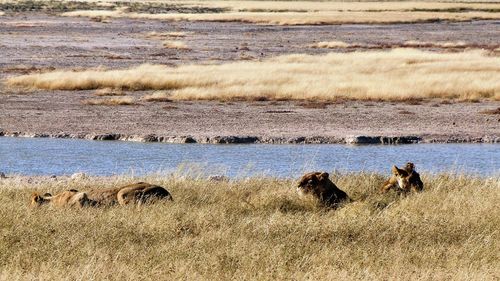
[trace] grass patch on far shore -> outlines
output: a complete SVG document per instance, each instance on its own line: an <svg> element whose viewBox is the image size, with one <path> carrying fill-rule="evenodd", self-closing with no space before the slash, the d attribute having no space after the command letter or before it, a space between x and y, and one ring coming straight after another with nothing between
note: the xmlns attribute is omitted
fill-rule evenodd
<svg viewBox="0 0 500 281"><path fill-rule="evenodd" d="M101 11L119 10L124 11L154 14L163 13L203 13L207 12L214 13L222 12L226 10L225 8L209 7L202 7L198 5L193 5L183 1L168 2L156 1L121 1L117 0L107 1L96 1L92 0L88 1L56 0L0 0L0 10L12 12L45 12L50 14L67 12L76 10Z"/></svg>
<svg viewBox="0 0 500 281"><path fill-rule="evenodd" d="M101 99L87 99L82 101L83 104L88 105L103 105L108 106L127 105L131 105L135 104L135 99L132 97L125 96L123 97L103 98Z"/></svg>
<svg viewBox="0 0 500 281"><path fill-rule="evenodd" d="M295 191L295 180L261 179L257 178L227 182L211 182L204 180L154 175L138 178L128 177L65 179L35 179L30 181L14 177L0 180L0 236L0 279L75 280L162 280L166 279L229 280L284 280L301 279L330 280L334 279L355 280L490 280L499 275L500 209L500 179L452 175L423 176L425 192L402 197L393 192L383 195L377 193L386 176L374 174L333 174L332 179L355 200L339 209L328 211L319 207L309 198L300 198ZM44 208L32 210L27 207L30 193L34 191L54 193L72 188L84 191L92 188L122 185L137 181L144 181L165 186L173 195L175 201L140 207L112 207L96 209L56 209Z"/></svg>
<svg viewBox="0 0 500 281"><path fill-rule="evenodd" d="M456 22L476 20L491 20L500 19L500 13L482 12L452 13L454 12L422 12L388 11L365 12L353 11L329 11L307 12L237 12L215 13L180 13L158 14L125 12L121 10L106 11L98 10L81 10L63 13L62 16L81 17L88 17L145 19L169 21L196 21L219 22L239 22L272 25L317 25L340 24L384 24L407 23L446 21Z"/></svg>
<svg viewBox="0 0 500 281"><path fill-rule="evenodd" d="M248 61L229 63L218 65L186 65L175 67L160 65L146 65L120 70L58 71L13 77L6 80L6 84L10 86L56 90L85 90L103 88L118 88L134 90L167 90L170 98L181 100L322 100L326 101L342 99L361 100L393 100L398 101L433 98L471 100L484 99L500 100L500 81L497 76L500 69L500 58L484 51L470 51L458 53L439 53L427 52L411 49L396 49L388 52L375 51L344 53L332 53L325 55L287 55L260 61Z"/></svg>
<svg viewBox="0 0 500 281"><path fill-rule="evenodd" d="M145 36L146 38L151 39L165 39L176 38L180 38L184 37L190 33L177 31L175 32L158 32L152 31L154 32L148 32Z"/></svg>
<svg viewBox="0 0 500 281"><path fill-rule="evenodd" d="M496 115L500 115L500 107L497 107L499 108L486 110L479 112L483 114Z"/></svg>
<svg viewBox="0 0 500 281"><path fill-rule="evenodd" d="M182 41L172 40L165 40L167 41L163 41L163 47L167 48L168 49L187 50L191 49Z"/></svg>
<svg viewBox="0 0 500 281"><path fill-rule="evenodd" d="M456 49L460 50L468 48L486 49L496 51L499 45L500 44L493 44L481 45L459 41L452 42L448 41L438 41L434 42L424 41L407 41L402 43L390 44L376 44L354 43L348 43L341 41L323 41L312 44L308 47L315 48L338 49L351 49L355 48L372 49L404 48L427 48L450 49Z"/></svg>
<svg viewBox="0 0 500 281"><path fill-rule="evenodd" d="M451 3L424 1L426 2L404 1L382 2L308 1L184 1L175 2L187 8L210 9L216 10L208 13L190 12L181 13L146 12L115 10L92 10L86 9L64 13L64 16L100 17L150 19L173 21L216 21L243 22L261 24L286 25L300 25L305 24L314 25L360 23L366 24L395 23L409 23L447 20L448 21L465 21L483 19L499 19L500 4L494 2L468 3Z"/></svg>

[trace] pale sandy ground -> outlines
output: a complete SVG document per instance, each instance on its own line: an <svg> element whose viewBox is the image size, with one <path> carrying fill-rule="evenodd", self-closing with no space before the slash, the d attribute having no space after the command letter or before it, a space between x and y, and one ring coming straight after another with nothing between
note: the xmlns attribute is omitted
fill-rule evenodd
<svg viewBox="0 0 500 281"><path fill-rule="evenodd" d="M0 86L0 128L3 132L93 134L116 133L130 135L192 136L196 137L209 136L302 137L306 136L343 137L354 135L394 136L407 135L419 136L428 141L498 141L500 134L500 116L479 113L500 107L500 102L458 103L444 104L437 100L413 104L381 102L344 102L328 105L324 108L306 108L298 102L195 102L151 103L140 101L137 105L108 107L83 105L81 101L93 97L90 91L70 92L37 91L28 94ZM118 68L145 63L179 64L246 59L256 59L290 53L324 53L332 50L308 48L308 45L315 42L336 40L348 42L391 45L411 40L430 41L462 41L477 46L490 46L500 42L499 22L485 21L462 23L440 23L389 25L298 26L294 27L262 26L237 23L169 23L156 21L117 19L109 23L94 22L84 18L64 18L31 13L0 17L0 78L53 68L68 68L75 69L102 66ZM184 41L192 50L163 49L161 40L145 39L144 34L152 31L161 32L180 31L188 33L185 38L175 39ZM147 93L126 93L139 98Z"/></svg>

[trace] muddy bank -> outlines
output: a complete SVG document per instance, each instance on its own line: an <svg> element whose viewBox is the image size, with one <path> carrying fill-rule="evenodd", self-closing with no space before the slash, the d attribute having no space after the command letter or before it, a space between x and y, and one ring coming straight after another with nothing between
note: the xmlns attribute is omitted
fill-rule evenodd
<svg viewBox="0 0 500 281"><path fill-rule="evenodd" d="M442 137L435 137L429 136L425 137L413 136L363 136L329 137L316 136L304 137L270 137L248 136L224 136L204 137L182 136L160 136L152 134L142 135L108 134L79 134L61 133L53 134L37 133L15 132L0 132L0 136L11 137L36 138L83 139L105 141L123 141L146 142L174 143L178 144L187 143L212 144L340 144L361 145L376 144L389 145L406 144L429 143L500 143L500 137L494 136L472 137L458 137L454 136Z"/></svg>

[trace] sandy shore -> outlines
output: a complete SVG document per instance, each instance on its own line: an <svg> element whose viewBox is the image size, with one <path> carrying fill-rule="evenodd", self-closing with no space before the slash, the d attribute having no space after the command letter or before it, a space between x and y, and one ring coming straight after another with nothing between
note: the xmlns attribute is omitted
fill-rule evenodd
<svg viewBox="0 0 500 281"><path fill-rule="evenodd" d="M451 102L436 100L406 103L346 101L328 104L316 104L283 101L277 102L148 102L139 100L146 92L125 92L129 96L137 97L138 103L128 106L93 106L82 104L84 100L93 97L93 91L35 91L27 93L14 89L8 89L1 85L0 90L0 134L14 136L64 137L150 141L227 143L232 142L308 143L475 142L500 142L500 115L483 113L500 107L500 102L486 101L475 103ZM64 68L77 69L102 66L120 68L145 63L178 64L255 59L290 53L324 53L331 50L309 48L309 44L320 41L337 40L370 44L396 44L410 40L437 41L460 41L481 46L500 42L500 34L494 30L498 22L484 21L461 23L434 23L378 26L374 25L302 26L291 27L264 26L236 23L187 23L116 19L109 23L94 22L84 18L65 18L32 13L0 17L0 32L2 36L0 47L0 78L32 72ZM162 32L181 31L187 35L181 39L191 50L175 50L162 48L161 40L146 39L145 34L152 31ZM385 139L379 137L397 137Z"/></svg>

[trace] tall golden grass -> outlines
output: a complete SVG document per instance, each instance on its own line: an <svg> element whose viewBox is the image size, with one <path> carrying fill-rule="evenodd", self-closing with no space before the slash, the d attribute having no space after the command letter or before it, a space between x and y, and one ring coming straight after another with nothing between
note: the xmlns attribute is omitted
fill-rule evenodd
<svg viewBox="0 0 500 281"><path fill-rule="evenodd" d="M499 276L500 220L500 177L488 179L453 175L424 176L425 192L404 197L391 193L380 196L377 189L385 177L373 174L333 174L334 181L356 201L336 210L329 211L319 208L311 198L298 197L292 180L254 179L226 183L153 176L141 178L91 178L72 180L35 180L31 183L17 178L0 180L0 236L0 280L7 280L245 280L362 280L494 280ZM56 209L44 208L32 210L27 207L30 191L55 192L72 188L81 190L120 185L139 180L162 185L172 192L175 201L140 207L113 207L98 209Z"/></svg>
<svg viewBox="0 0 500 281"><path fill-rule="evenodd" d="M307 11L311 12L318 11L399 11L426 10L469 10L500 9L500 3L493 1L490 3L485 3L488 1L476 1L481 3L464 3L464 1L458 1L454 3L450 1L445 2L433 1L339 1L183 1L184 3L194 5L205 7L220 8L228 8L234 11Z"/></svg>
<svg viewBox="0 0 500 281"><path fill-rule="evenodd" d="M229 12L225 13L157 14L127 12L120 10L111 11L93 10L78 10L61 14L64 16L112 18L122 18L145 19L172 21L197 21L220 22L240 22L260 24L283 25L313 25L336 24L377 24L426 22L446 20L453 21L487 20L500 19L500 13L482 12L469 12L465 13L445 12L413 12L391 11L370 12L352 11L331 11L305 12Z"/></svg>
<svg viewBox="0 0 500 281"><path fill-rule="evenodd" d="M47 73L24 75L7 79L5 84L12 86L56 90L84 90L102 88L125 88L135 90L169 90L172 99L200 100L245 100L266 99L313 100L360 99L401 100L419 98L500 99L500 80L498 76L500 69L500 56L491 56L485 51L470 51L458 53L439 53L427 52L411 49L396 49L388 52L376 51L346 53L348 54L332 53L325 55L287 55L261 61L236 62L219 65L189 65L174 67L159 65L143 65L128 69L118 70L57 71Z"/></svg>

